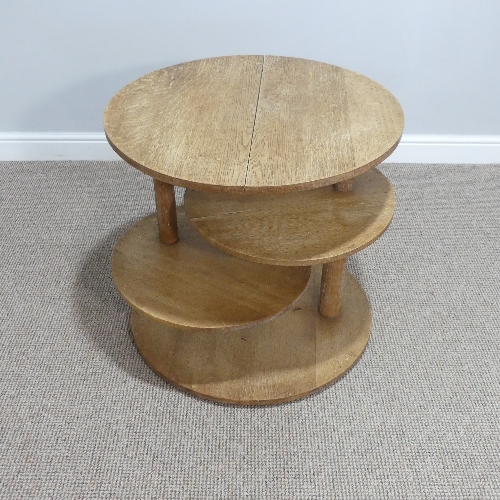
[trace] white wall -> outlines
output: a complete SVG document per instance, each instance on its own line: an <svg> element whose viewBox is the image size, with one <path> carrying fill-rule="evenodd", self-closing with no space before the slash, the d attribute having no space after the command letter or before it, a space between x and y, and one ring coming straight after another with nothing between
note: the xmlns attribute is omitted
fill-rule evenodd
<svg viewBox="0 0 500 500"><path fill-rule="evenodd" d="M335 64L363 73L387 87L401 102L406 117L405 144L446 141L459 144L461 140L500 147L500 2L496 0L308 0L76 0L4 0L0 5L0 134L4 143L47 141L58 142L61 133L74 133L77 141L91 136L102 142L102 114L107 101L122 86L149 71L192 59L228 54L269 54L302 57Z"/></svg>

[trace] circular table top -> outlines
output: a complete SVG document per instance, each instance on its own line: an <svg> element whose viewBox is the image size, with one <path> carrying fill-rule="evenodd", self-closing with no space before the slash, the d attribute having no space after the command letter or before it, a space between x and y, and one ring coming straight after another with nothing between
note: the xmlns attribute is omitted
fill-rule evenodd
<svg viewBox="0 0 500 500"><path fill-rule="evenodd" d="M353 254L368 246L384 233L392 219L395 208L395 194L390 182L384 175L374 168L354 179L352 192L339 192L328 186L311 190L276 195L268 194L258 194L251 196L241 196L229 193L209 193L187 190L185 196L185 211L192 225L201 236L212 245L229 254L251 261L279 266L309 266L333 261Z"/></svg>
<svg viewBox="0 0 500 500"><path fill-rule="evenodd" d="M364 172L387 158L397 146L403 130L403 112L397 100L388 90L365 76L333 65L302 59L272 56L229 56L194 61L154 71L125 86L110 101L104 113L104 127L108 141L116 152L129 163L149 175L169 183L202 191L245 193L298 191L315 188L342 181Z"/></svg>
<svg viewBox="0 0 500 500"><path fill-rule="evenodd" d="M169 245L159 243L156 213L146 217L128 229L119 239L114 249L112 259L112 275L118 290L125 300L135 309L156 321L182 329L221 330L237 329L269 320L289 309L299 298L307 286L310 275L310 268L269 266L239 259L221 252L204 241L190 225L181 208L178 213L179 242Z"/></svg>

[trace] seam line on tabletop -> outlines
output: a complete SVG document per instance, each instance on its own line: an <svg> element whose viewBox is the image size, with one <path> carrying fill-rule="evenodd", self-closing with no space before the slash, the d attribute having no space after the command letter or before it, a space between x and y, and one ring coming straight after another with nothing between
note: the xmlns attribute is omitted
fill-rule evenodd
<svg viewBox="0 0 500 500"><path fill-rule="evenodd" d="M261 74L258 93L255 111L254 121L253 126L248 157L246 170L245 174L244 185L244 190L246 190L246 187L250 161L252 149L254 135L259 102L263 77L265 61L266 57L265 54L263 57Z"/></svg>

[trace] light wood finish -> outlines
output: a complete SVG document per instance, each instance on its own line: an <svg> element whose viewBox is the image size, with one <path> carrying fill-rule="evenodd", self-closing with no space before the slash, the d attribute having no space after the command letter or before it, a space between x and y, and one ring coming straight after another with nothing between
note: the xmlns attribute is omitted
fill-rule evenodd
<svg viewBox="0 0 500 500"><path fill-rule="evenodd" d="M343 192L347 192L352 191L354 183L354 179L352 178L341 182L334 185L334 188L338 191Z"/></svg>
<svg viewBox="0 0 500 500"><path fill-rule="evenodd" d="M403 114L399 103L384 87L361 75L336 66L302 59L268 56L265 60L245 192L282 191L308 189L338 182L361 173L378 164L390 154L399 142L403 128Z"/></svg>
<svg viewBox="0 0 500 500"><path fill-rule="evenodd" d="M389 180L375 168L356 178L351 192L337 192L330 186L309 191L274 195L267 194L248 196L220 193L206 193L188 190L185 196L186 212L196 230L211 244L230 254L256 262L278 265L312 265L327 262L350 255L369 245L383 233L391 221L395 207L395 195Z"/></svg>
<svg viewBox="0 0 500 500"><path fill-rule="evenodd" d="M270 322L235 332L220 332L209 334L202 332L187 332L165 326L136 312L132 313L132 329L136 343L146 362L159 374L176 386L204 398L221 402L246 405L255 404L261 405L286 402L306 396L333 382L349 370L361 355L368 341L371 328L371 312L365 293L351 275L347 273L342 297L341 314L335 319L324 318L317 314L317 307L321 269L318 265L313 271L312 280L304 294L292 309Z"/></svg>
<svg viewBox="0 0 500 500"><path fill-rule="evenodd" d="M174 245L164 245L159 242L156 214L152 214L129 228L117 242L112 257L112 275L118 291L131 306L154 320L179 327L211 330L216 329L234 329L268 320L285 311L300 297L308 282L310 274L310 268L286 268L257 264L235 258L223 253L206 243L192 228L184 214L183 209L178 209L179 241Z"/></svg>
<svg viewBox="0 0 500 500"><path fill-rule="evenodd" d="M154 180L154 186L157 214L157 218L160 241L165 244L174 244L178 239L178 232L174 186L155 179Z"/></svg>
<svg viewBox="0 0 500 500"><path fill-rule="evenodd" d="M245 180L262 70L263 56L237 56L198 60L166 68L150 73L127 85L112 98L104 112L104 126L107 138L114 150L126 161L147 174L175 185L198 188L209 187L219 188L243 187Z"/></svg>
<svg viewBox="0 0 500 500"><path fill-rule="evenodd" d="M339 259L339 260L323 264L322 269L322 275L320 289L320 298L318 310L321 315L325 317L332 318L337 317L340 313L342 291L344 280L344 271L346 259Z"/></svg>
<svg viewBox="0 0 500 500"><path fill-rule="evenodd" d="M270 56L234 56L199 60L155 71L127 85L111 99L104 113L104 127L109 143L121 157L140 170L167 183L201 190L245 193L298 191L337 183L366 171L386 158L397 147L403 128L403 114L399 104L389 91L368 78L337 66L302 59Z"/></svg>
<svg viewBox="0 0 500 500"><path fill-rule="evenodd" d="M394 214L395 196L389 181L374 168L396 148L403 130L403 114L399 103L384 87L357 73L319 62L276 56L233 56L193 61L150 73L123 88L110 101L103 116L106 136L113 149L127 162L154 178L157 212L136 223L119 239L112 256L112 274L119 292L132 307L132 328L139 351L153 369L179 387L207 399L240 404L273 404L301 398L335 381L357 361L367 344L371 328L371 312L364 290L344 268L346 257L371 244L386 230ZM194 229L181 209L176 220L173 185L187 187L185 205Z"/></svg>

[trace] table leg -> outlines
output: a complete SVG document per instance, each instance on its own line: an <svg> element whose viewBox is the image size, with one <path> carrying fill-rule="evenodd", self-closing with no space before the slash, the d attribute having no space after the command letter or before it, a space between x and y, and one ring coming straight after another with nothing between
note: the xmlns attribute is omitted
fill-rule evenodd
<svg viewBox="0 0 500 500"><path fill-rule="evenodd" d="M352 178L351 178L344 181L342 181L336 184L334 184L334 187L337 191L344 192L352 191L354 179Z"/></svg>
<svg viewBox="0 0 500 500"><path fill-rule="evenodd" d="M154 178L154 187L156 203L159 234L160 241L165 244L174 244L178 239L177 219L174 186Z"/></svg>
<svg viewBox="0 0 500 500"><path fill-rule="evenodd" d="M346 258L323 264L320 291L319 313L325 317L332 318L337 317L340 313L341 294L342 292L344 277L344 271Z"/></svg>

